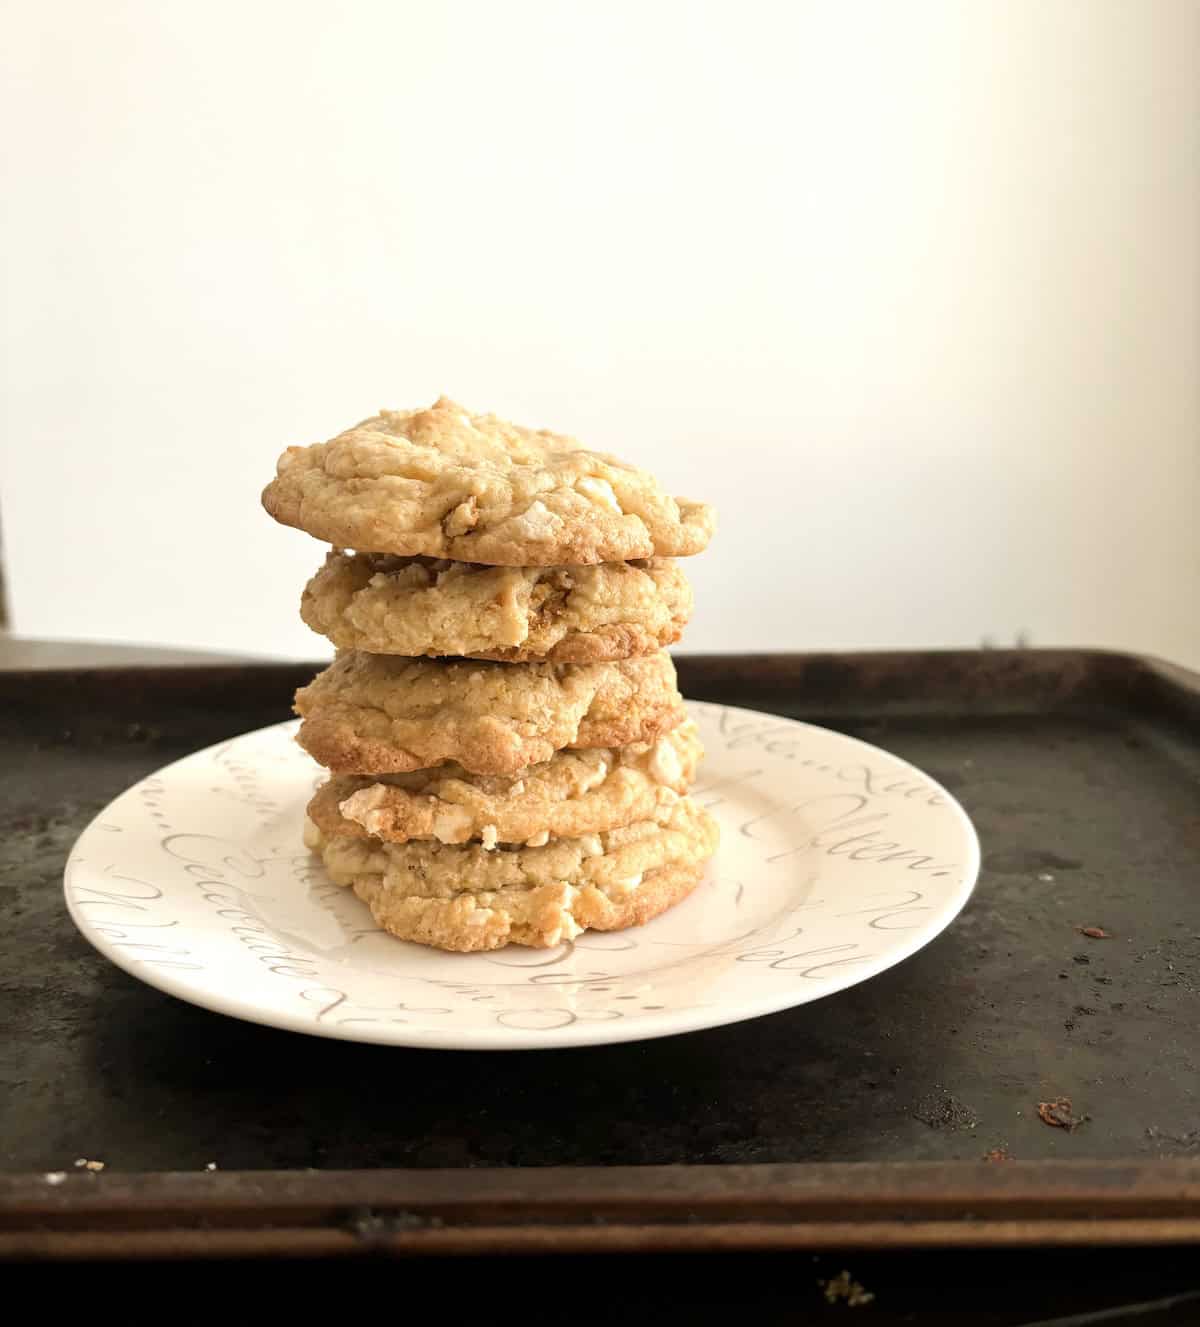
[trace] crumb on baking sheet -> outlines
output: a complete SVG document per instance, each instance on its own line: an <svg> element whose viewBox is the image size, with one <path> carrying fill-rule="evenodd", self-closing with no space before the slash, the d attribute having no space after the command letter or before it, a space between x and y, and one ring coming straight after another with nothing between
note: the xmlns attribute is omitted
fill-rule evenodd
<svg viewBox="0 0 1200 1327"><path fill-rule="evenodd" d="M1111 933L1101 927L1095 926L1083 926L1075 928L1079 934L1092 939L1102 939L1113 938Z"/></svg>
<svg viewBox="0 0 1200 1327"><path fill-rule="evenodd" d="M1085 1115L1079 1116L1074 1115L1071 1099L1067 1097L1059 1097L1049 1101L1039 1102L1037 1108L1038 1117L1047 1125L1072 1131L1085 1122L1089 1117Z"/></svg>
<svg viewBox="0 0 1200 1327"><path fill-rule="evenodd" d="M983 1161L995 1163L1011 1161L1013 1158L1006 1145L1002 1144L988 1150L982 1157Z"/></svg>
<svg viewBox="0 0 1200 1327"><path fill-rule="evenodd" d="M943 1090L928 1095L921 1099L913 1113L914 1118L934 1129L944 1129L955 1131L974 1129L978 1123L978 1118L973 1110L950 1093Z"/></svg>
<svg viewBox="0 0 1200 1327"><path fill-rule="evenodd" d="M77 1158L74 1162L75 1169L85 1169L90 1172L96 1173L104 1170L106 1163L102 1161L83 1158Z"/></svg>
<svg viewBox="0 0 1200 1327"><path fill-rule="evenodd" d="M821 1287L826 1302L830 1304L841 1302L852 1308L870 1304L875 1298L874 1293L866 1290L860 1283L852 1279L848 1270L842 1270L837 1276L824 1280L818 1280L817 1284Z"/></svg>
<svg viewBox="0 0 1200 1327"><path fill-rule="evenodd" d="M67 1179L67 1173L64 1171L52 1171L44 1173L43 1178L46 1183L52 1186L56 1186L61 1184Z"/></svg>

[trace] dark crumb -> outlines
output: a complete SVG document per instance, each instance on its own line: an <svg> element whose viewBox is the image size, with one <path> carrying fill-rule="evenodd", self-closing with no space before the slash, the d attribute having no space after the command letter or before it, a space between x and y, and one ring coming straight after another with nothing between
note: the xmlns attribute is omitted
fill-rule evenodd
<svg viewBox="0 0 1200 1327"><path fill-rule="evenodd" d="M822 1290L826 1301L831 1305L843 1299L848 1307L864 1306L872 1302L875 1297L873 1292L866 1291L862 1285L852 1279L848 1271L844 1270L835 1277L825 1280L818 1280L817 1284Z"/></svg>
<svg viewBox="0 0 1200 1327"><path fill-rule="evenodd" d="M1085 965L1090 964L1090 957L1085 954L1075 954L1073 957L1073 961L1078 964Z"/></svg>
<svg viewBox="0 0 1200 1327"><path fill-rule="evenodd" d="M1101 939L1112 938L1112 933L1108 932L1101 927L1091 926L1076 927L1077 932L1089 938L1096 939Z"/></svg>
<svg viewBox="0 0 1200 1327"><path fill-rule="evenodd" d="M991 1149L983 1155L983 1160L987 1162L1006 1162L1013 1159L1006 1145L1003 1144Z"/></svg>
<svg viewBox="0 0 1200 1327"><path fill-rule="evenodd" d="M972 1110L949 1093L943 1091L929 1095L922 1099L913 1113L915 1118L932 1128L939 1129L947 1129L956 1131L975 1128L979 1120Z"/></svg>
<svg viewBox="0 0 1200 1327"><path fill-rule="evenodd" d="M1071 1132L1085 1122L1089 1117L1085 1115L1079 1116L1074 1115L1071 1100L1065 1097L1060 1097L1050 1101L1039 1102L1037 1109L1038 1117L1047 1125L1064 1129Z"/></svg>

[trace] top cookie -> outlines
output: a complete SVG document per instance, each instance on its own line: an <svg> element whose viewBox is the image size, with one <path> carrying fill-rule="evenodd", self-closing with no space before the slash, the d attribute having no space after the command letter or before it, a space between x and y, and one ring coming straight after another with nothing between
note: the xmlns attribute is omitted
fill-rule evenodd
<svg viewBox="0 0 1200 1327"><path fill-rule="evenodd" d="M427 410L384 412L324 443L290 448L279 458L276 477L263 492L263 505L274 518L342 548L408 557L423 556L496 565L543 566L608 562L699 553L711 537L715 519L709 506L665 495L651 475L605 454L586 450L568 437L511 424L490 415L472 415L443 397Z"/></svg>

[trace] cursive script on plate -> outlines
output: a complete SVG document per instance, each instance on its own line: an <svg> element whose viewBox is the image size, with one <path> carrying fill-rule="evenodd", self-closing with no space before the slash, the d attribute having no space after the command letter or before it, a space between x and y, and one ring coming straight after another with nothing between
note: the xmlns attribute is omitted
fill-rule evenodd
<svg viewBox="0 0 1200 1327"><path fill-rule="evenodd" d="M171 930L178 925L178 919L156 920L141 920L137 918L157 917L166 910L164 890L152 883L132 876L117 873L112 864L103 868L104 886L78 883L75 878L85 861L81 858L73 863L68 885L74 906L89 919L90 928L115 947L129 951L131 960L143 965L203 971L204 966L186 946L144 939L140 932Z"/></svg>
<svg viewBox="0 0 1200 1327"><path fill-rule="evenodd" d="M249 893L243 887L247 882L264 879L268 865L285 865L292 879L306 884L315 868L308 853L283 859L254 857L236 843L209 834L185 833L165 836L161 846L169 856L180 862L204 901L215 909L215 915L229 924L231 933L269 974L283 979L310 981L318 975L318 962L313 956L298 953L275 937L271 929L243 904Z"/></svg>
<svg viewBox="0 0 1200 1327"><path fill-rule="evenodd" d="M878 807L870 793L827 793L788 806L778 807L751 818L740 826L740 833L753 840L765 838L764 829L787 829L789 844L784 850L767 856L765 860L771 864L813 849L832 857L845 856L849 861L894 864L914 872L925 872L937 876L950 875L957 869L955 863L944 860L890 835L884 828L892 818L891 809ZM797 821L806 833L797 840L792 825Z"/></svg>

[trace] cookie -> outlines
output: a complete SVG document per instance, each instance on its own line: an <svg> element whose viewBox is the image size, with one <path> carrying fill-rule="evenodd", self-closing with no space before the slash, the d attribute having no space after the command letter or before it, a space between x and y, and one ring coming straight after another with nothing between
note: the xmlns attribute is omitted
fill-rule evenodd
<svg viewBox="0 0 1200 1327"><path fill-rule="evenodd" d="M710 816L688 797L677 802L667 823L643 822L592 837L557 840L544 846L487 849L480 845L450 846L424 840L388 845L372 839L324 838L310 821L309 845L319 852L333 881L351 888L367 903L378 925L397 937L456 951L493 950L509 943L550 948L588 929L615 930L646 923L685 897L703 877L706 861L716 849L719 830Z"/></svg>
<svg viewBox="0 0 1200 1327"><path fill-rule="evenodd" d="M407 772L452 761L474 774L514 775L566 747L614 747L653 741L679 724L685 716L672 662L665 652L611 663L510 665L490 662L422 660L352 651L343 654L296 695L296 711L304 718L297 740L317 761L335 773L385 774Z"/></svg>
<svg viewBox="0 0 1200 1327"><path fill-rule="evenodd" d="M409 656L460 656L511 662L546 661L580 663L615 660L650 653L677 640L692 611L692 591L677 563L668 558L556 568L508 567L335 551L309 582L302 597L301 616L310 627L340 648Z"/></svg>
<svg viewBox="0 0 1200 1327"><path fill-rule="evenodd" d="M651 744L636 744L617 749L564 750L516 777L471 775L456 764L381 778L337 775L321 786L308 805L308 815L326 837L374 837L391 843L426 838L453 845L471 840L540 846L552 838L579 838L641 821L667 819L677 801L690 787L703 750L695 723L688 720Z"/></svg>
<svg viewBox="0 0 1200 1327"><path fill-rule="evenodd" d="M715 517L707 505L667 496L651 475L603 453L586 450L571 438L510 424L490 415L472 415L443 397L427 410L381 412L325 443L287 449L278 461L276 478L263 491L263 505L275 519L345 549L513 566L588 564L699 553L711 537Z"/></svg>

